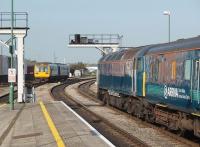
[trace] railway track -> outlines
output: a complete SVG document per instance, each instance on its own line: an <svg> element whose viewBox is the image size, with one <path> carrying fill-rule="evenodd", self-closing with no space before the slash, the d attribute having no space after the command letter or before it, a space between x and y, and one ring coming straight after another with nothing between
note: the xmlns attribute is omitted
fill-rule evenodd
<svg viewBox="0 0 200 147"><path fill-rule="evenodd" d="M114 145L122 147L127 146L137 146L146 147L150 146L136 137L133 136L109 122L110 121L106 119L95 113L89 109L88 108L89 106L84 105L81 103L75 100L70 96L65 94L64 89L65 91L65 87L75 83L79 82L81 81L68 81L67 83L54 87L51 91L52 95L55 100L60 100L64 102L69 106L81 116L95 128L103 135L113 143ZM99 104L100 105L96 105L96 107L104 107L103 105Z"/></svg>
<svg viewBox="0 0 200 147"><path fill-rule="evenodd" d="M128 118L130 118L139 123L144 127L145 125L147 128L151 128L155 130L156 130L161 133L168 138L173 140L177 146L183 146L181 145L188 146L195 146L200 147L200 141L196 139L195 142L179 136L162 128L161 127L154 124L151 124L144 121L141 121L141 119L139 119L131 115L116 108L110 106L106 106L117 112L127 117ZM78 86L78 92L86 97L91 99L92 100L101 104L104 103L98 99L96 99L96 93L95 93L88 88L96 81L90 81L88 82L83 83Z"/></svg>

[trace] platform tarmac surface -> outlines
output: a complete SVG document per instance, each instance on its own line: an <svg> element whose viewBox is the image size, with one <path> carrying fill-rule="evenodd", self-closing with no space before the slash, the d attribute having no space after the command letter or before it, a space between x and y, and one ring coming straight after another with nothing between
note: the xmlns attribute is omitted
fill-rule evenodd
<svg viewBox="0 0 200 147"><path fill-rule="evenodd" d="M57 147L55 146L77 147L81 146L86 147L101 147L112 146L112 144L94 129L90 126L72 110L66 105L62 102L58 101L53 101L49 93L50 88L57 84L47 84L36 89L36 94L38 98L35 104L31 103L27 104L15 104L15 110L11 111L8 104L0 107L0 146L5 147ZM19 116L15 121L15 119L18 114Z"/></svg>

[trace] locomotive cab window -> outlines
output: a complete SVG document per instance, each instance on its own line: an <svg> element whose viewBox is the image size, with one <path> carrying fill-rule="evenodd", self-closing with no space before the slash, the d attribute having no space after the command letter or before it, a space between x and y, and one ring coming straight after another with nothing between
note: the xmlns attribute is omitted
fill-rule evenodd
<svg viewBox="0 0 200 147"><path fill-rule="evenodd" d="M191 60L186 60L184 63L184 79L186 80L190 80L191 72Z"/></svg>
<svg viewBox="0 0 200 147"><path fill-rule="evenodd" d="M176 79L176 61L173 61L171 65L171 79L174 80Z"/></svg>
<svg viewBox="0 0 200 147"><path fill-rule="evenodd" d="M160 68L159 69L160 63L157 59L156 61L151 64L151 77L153 81L158 81L159 70Z"/></svg>
<svg viewBox="0 0 200 147"><path fill-rule="evenodd" d="M47 74L48 70L48 67L46 66L47 67L43 67L45 68L44 70Z"/></svg>
<svg viewBox="0 0 200 147"><path fill-rule="evenodd" d="M139 71L143 71L143 62L142 58L138 58L137 61L137 70Z"/></svg>
<svg viewBox="0 0 200 147"><path fill-rule="evenodd" d="M35 72L39 72L39 67L37 66L35 66Z"/></svg>

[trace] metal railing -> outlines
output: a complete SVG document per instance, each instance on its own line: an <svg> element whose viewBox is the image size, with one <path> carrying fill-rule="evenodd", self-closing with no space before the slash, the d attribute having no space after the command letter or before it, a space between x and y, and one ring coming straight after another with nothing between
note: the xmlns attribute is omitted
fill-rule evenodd
<svg viewBox="0 0 200 147"><path fill-rule="evenodd" d="M14 28L28 28L28 13L26 12L14 12ZM9 12L0 12L0 28L10 28L11 26L11 13Z"/></svg>
<svg viewBox="0 0 200 147"><path fill-rule="evenodd" d="M70 34L69 37L69 44L71 45L75 44L73 45L80 44L119 44L121 39L121 36L118 34Z"/></svg>

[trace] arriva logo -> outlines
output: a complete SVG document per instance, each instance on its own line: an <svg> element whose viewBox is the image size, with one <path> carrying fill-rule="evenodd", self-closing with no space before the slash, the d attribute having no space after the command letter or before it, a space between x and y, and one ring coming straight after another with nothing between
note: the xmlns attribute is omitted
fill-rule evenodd
<svg viewBox="0 0 200 147"><path fill-rule="evenodd" d="M167 99L169 95L169 97L174 97L178 98L179 96L178 92L178 88L168 87L165 85L164 88L164 98Z"/></svg>

